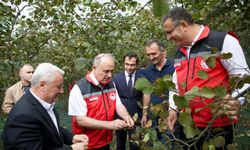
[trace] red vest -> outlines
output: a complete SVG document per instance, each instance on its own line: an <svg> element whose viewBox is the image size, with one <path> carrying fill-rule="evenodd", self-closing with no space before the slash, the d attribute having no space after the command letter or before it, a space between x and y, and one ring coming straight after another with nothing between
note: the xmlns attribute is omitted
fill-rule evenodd
<svg viewBox="0 0 250 150"><path fill-rule="evenodd" d="M175 66L179 93L181 95L193 88L194 86L201 87L215 87L220 86L229 87L229 77L227 71L222 64L219 57L216 58L216 65L214 68L210 68L206 65L205 60L203 56L210 53L211 55L211 49L208 47L216 47L220 52L222 48L223 43L226 33L220 32L210 31L209 27L205 27L204 31L200 36L196 43L191 47L189 59L187 56L186 50L184 47L178 50L179 53L175 62ZM201 97L197 97L190 101L189 105L192 111L192 116L196 126L201 127L206 127L212 118L212 115L210 109L204 107L214 101L214 99L206 99L201 101ZM227 126L233 123L237 122L237 120L231 120L226 116L222 117L219 117L215 119L212 125L214 127L223 126ZM198 70L203 70L210 76L206 79L202 79L198 77ZM195 112L199 108L203 108L199 111Z"/></svg>
<svg viewBox="0 0 250 150"><path fill-rule="evenodd" d="M102 87L99 86L94 84L89 75L86 75L86 77L80 80L75 84L80 88L83 98L83 100L86 102L88 111L87 112L87 117L89 117L98 120L106 121L110 121L114 120L115 113L116 109L116 91L114 86L112 82L111 82L107 84ZM74 134L86 134L89 138L89 143L88 148L91 149L102 147L111 143L112 142L113 132L112 130L100 129L92 129L79 127L76 121L75 117L73 117L72 120L72 130Z"/></svg>

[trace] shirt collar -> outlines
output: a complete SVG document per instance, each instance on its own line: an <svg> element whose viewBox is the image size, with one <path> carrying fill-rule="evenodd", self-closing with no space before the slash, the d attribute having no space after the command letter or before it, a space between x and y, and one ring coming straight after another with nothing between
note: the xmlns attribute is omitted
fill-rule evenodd
<svg viewBox="0 0 250 150"><path fill-rule="evenodd" d="M99 85L99 83L95 77L93 71L89 74L90 79L92 80L95 85Z"/></svg>
<svg viewBox="0 0 250 150"><path fill-rule="evenodd" d="M156 65L155 64L151 64L149 67L153 70L155 70L159 71L156 67ZM166 61L161 70L165 67L166 67L168 63L167 64L168 60L166 56Z"/></svg>
<svg viewBox="0 0 250 150"><path fill-rule="evenodd" d="M192 43L192 47L194 44L198 39L201 35L203 31L205 28L203 25L200 25L200 29L196 36L195 37Z"/></svg>
<svg viewBox="0 0 250 150"><path fill-rule="evenodd" d="M51 104L46 102L46 101L43 100L34 93L33 92L30 88L30 90L31 94L35 97L42 106L48 111L53 110L55 103L55 102Z"/></svg>
<svg viewBox="0 0 250 150"><path fill-rule="evenodd" d="M126 77L130 76L129 75L129 72L128 74L125 70L124 72ZM132 77L134 77L136 70L132 75Z"/></svg>

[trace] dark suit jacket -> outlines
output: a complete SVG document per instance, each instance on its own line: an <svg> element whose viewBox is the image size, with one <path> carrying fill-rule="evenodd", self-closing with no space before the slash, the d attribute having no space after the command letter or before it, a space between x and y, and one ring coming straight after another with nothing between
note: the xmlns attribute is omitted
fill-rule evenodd
<svg viewBox="0 0 250 150"><path fill-rule="evenodd" d="M55 126L52 120L47 112L44 108L30 92L29 90L17 103L12 109L6 121L2 134L3 143L6 150L65 150L71 150L72 148L63 144L71 145L73 136L70 132L65 129L61 127L58 121L59 120L57 112L53 110L55 114L57 121L59 129L60 135L59 135Z"/></svg>
<svg viewBox="0 0 250 150"><path fill-rule="evenodd" d="M130 95L124 71L119 73L115 75L114 74L113 81L114 81L119 95L121 99L121 101L128 111L131 116L133 117L133 115L137 112L140 119L142 115L142 111L141 109L138 105L137 103L139 100L142 104L142 96L143 96L142 92L137 90L134 87L133 92L133 93L134 94ZM139 71L136 71L134 84L138 78L143 77L137 72Z"/></svg>

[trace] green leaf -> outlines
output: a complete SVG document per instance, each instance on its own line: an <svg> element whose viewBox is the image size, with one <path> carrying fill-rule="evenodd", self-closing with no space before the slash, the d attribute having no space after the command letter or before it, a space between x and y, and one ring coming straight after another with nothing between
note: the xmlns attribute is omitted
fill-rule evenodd
<svg viewBox="0 0 250 150"><path fill-rule="evenodd" d="M181 86L182 88L186 88L186 83L185 82L181 82Z"/></svg>
<svg viewBox="0 0 250 150"><path fill-rule="evenodd" d="M172 81L172 75L166 75L164 76L163 77L163 81Z"/></svg>
<svg viewBox="0 0 250 150"><path fill-rule="evenodd" d="M250 76L248 75L243 77L243 82L246 83L250 83Z"/></svg>
<svg viewBox="0 0 250 150"><path fill-rule="evenodd" d="M235 150L236 148L237 147L233 144L229 144L226 146L227 150Z"/></svg>
<svg viewBox="0 0 250 150"><path fill-rule="evenodd" d="M166 92L168 89L168 88L165 81L163 81L163 78L158 78L155 83L154 86L154 91L156 95L161 96L162 94L166 94Z"/></svg>
<svg viewBox="0 0 250 150"><path fill-rule="evenodd" d="M149 137L150 137L149 133L146 133L142 141L146 143L149 141Z"/></svg>
<svg viewBox="0 0 250 150"><path fill-rule="evenodd" d="M150 82L145 78L141 78L137 80L135 84L135 88L138 90L142 91L144 93L149 93L149 94L153 92L153 87L151 82Z"/></svg>
<svg viewBox="0 0 250 150"><path fill-rule="evenodd" d="M232 76L229 81L230 82L230 86L232 87L236 87L235 86L237 83L239 79L240 81L240 77L238 76Z"/></svg>
<svg viewBox="0 0 250 150"><path fill-rule="evenodd" d="M184 128L190 126L194 125L193 124L193 122L192 117L190 113L188 113L182 112L184 113L180 113L180 115L178 119L178 120L180 123Z"/></svg>
<svg viewBox="0 0 250 150"><path fill-rule="evenodd" d="M193 100L196 96L195 95L185 94L184 97L187 101Z"/></svg>
<svg viewBox="0 0 250 150"><path fill-rule="evenodd" d="M212 47L208 45L204 45L211 50L211 54L215 54L219 51L217 47Z"/></svg>
<svg viewBox="0 0 250 150"><path fill-rule="evenodd" d="M184 94L194 95L198 95L199 93L199 87L195 86L187 92Z"/></svg>
<svg viewBox="0 0 250 150"><path fill-rule="evenodd" d="M173 100L174 98L175 105L180 109L189 107L189 104L187 100L182 96L174 95Z"/></svg>
<svg viewBox="0 0 250 150"><path fill-rule="evenodd" d="M216 150L215 146L211 144L209 145L208 146L208 150Z"/></svg>
<svg viewBox="0 0 250 150"><path fill-rule="evenodd" d="M152 0L153 6L153 14L157 17L163 17L169 10L169 5L167 1L165 0Z"/></svg>
<svg viewBox="0 0 250 150"><path fill-rule="evenodd" d="M213 88L213 90L215 94L215 96L219 98L220 99L224 98L225 97L227 93L227 89L225 87L221 86L216 86L218 87Z"/></svg>
<svg viewBox="0 0 250 150"><path fill-rule="evenodd" d="M211 53L214 54L215 54L219 51L217 47L212 47L211 49Z"/></svg>
<svg viewBox="0 0 250 150"><path fill-rule="evenodd" d="M216 58L214 57L209 57L206 61L207 66L210 68L214 68L216 64Z"/></svg>
<svg viewBox="0 0 250 150"><path fill-rule="evenodd" d="M216 147L220 148L218 147L224 147L225 145L225 138L221 136L217 136L219 137L215 137L213 140L213 142L215 146Z"/></svg>
<svg viewBox="0 0 250 150"><path fill-rule="evenodd" d="M215 95L215 93L214 93L212 88L206 87L202 87L199 91L199 95L203 97L209 98L213 98Z"/></svg>
<svg viewBox="0 0 250 150"><path fill-rule="evenodd" d="M199 129L193 126L186 126L188 127L184 127L184 129L183 129L185 134L188 139L193 138L200 133Z"/></svg>
<svg viewBox="0 0 250 150"><path fill-rule="evenodd" d="M151 128L148 133L149 133L151 139L153 140L157 140L157 134L155 129Z"/></svg>
<svg viewBox="0 0 250 150"><path fill-rule="evenodd" d="M159 147L163 146L162 142L158 141L154 141L153 144L154 149L155 148L159 148Z"/></svg>
<svg viewBox="0 0 250 150"><path fill-rule="evenodd" d="M202 70L199 70L198 73L198 77L202 79L207 79L208 77L208 73Z"/></svg>
<svg viewBox="0 0 250 150"><path fill-rule="evenodd" d="M232 53L222 53L221 55L221 59L228 59L232 58Z"/></svg>

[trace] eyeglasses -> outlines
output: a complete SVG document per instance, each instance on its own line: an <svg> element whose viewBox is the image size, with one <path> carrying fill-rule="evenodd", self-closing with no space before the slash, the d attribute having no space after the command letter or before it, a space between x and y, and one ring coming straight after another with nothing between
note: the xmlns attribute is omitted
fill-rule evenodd
<svg viewBox="0 0 250 150"><path fill-rule="evenodd" d="M172 27L174 28L169 31L167 31L165 32L167 36L171 34L176 28L176 27L180 25L179 21L174 27Z"/></svg>

